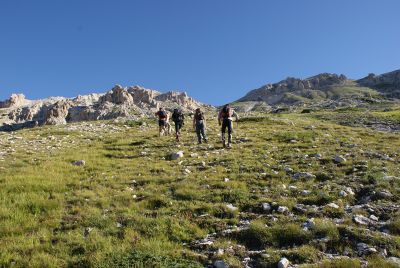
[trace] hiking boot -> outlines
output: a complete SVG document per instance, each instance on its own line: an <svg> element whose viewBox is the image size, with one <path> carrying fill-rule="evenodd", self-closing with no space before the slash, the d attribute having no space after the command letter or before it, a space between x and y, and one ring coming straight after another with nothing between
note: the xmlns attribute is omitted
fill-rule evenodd
<svg viewBox="0 0 400 268"><path fill-rule="evenodd" d="M233 148L232 147L231 143L228 143L227 148L229 149Z"/></svg>

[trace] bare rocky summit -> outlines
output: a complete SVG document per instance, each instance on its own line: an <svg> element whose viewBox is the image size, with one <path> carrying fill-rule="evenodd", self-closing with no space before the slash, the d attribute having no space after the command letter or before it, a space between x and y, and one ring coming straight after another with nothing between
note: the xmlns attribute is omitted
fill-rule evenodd
<svg viewBox="0 0 400 268"><path fill-rule="evenodd" d="M191 111L204 105L190 97L184 92L172 92L163 93L138 86L124 87L117 85L104 94L91 94L72 98L54 97L42 100L27 100L23 94L13 94L10 99L0 103L0 123L4 124L3 128L10 129L10 130L37 125L54 125L65 124L69 122L89 121L96 120L111 119L121 117L134 118L152 115L160 107L165 107L171 109L178 106L187 111Z"/></svg>

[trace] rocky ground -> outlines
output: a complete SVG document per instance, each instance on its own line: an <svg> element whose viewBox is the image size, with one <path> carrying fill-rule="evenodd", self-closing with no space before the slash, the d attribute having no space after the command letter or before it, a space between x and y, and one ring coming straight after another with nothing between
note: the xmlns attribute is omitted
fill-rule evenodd
<svg viewBox="0 0 400 268"><path fill-rule="evenodd" d="M234 149L228 150L221 148L215 115L209 114L209 143L198 146L188 121L185 125L182 142L177 145L172 136L157 138L155 120L128 121L124 119L110 121L85 122L56 126L35 127L14 132L0 132L0 239L2 246L0 257L0 266L95 267L366 267L398 267L400 258L400 141L398 132L377 130L361 125L344 124L341 120L357 118L353 111L328 111L318 113L261 114L247 114L235 128ZM400 110L373 113L373 117L396 122Z"/></svg>

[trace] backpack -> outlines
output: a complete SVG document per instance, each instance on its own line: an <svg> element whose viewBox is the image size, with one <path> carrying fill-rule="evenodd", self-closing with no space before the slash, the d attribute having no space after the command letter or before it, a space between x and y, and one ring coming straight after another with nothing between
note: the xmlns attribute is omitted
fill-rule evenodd
<svg viewBox="0 0 400 268"><path fill-rule="evenodd" d="M183 114L181 110L174 110L174 112L172 116L173 121L175 122L179 122L184 120L184 118Z"/></svg>
<svg viewBox="0 0 400 268"><path fill-rule="evenodd" d="M167 117L167 116L166 112L162 110L161 112L160 110L158 114L159 118L160 119L166 119Z"/></svg>
<svg viewBox="0 0 400 268"><path fill-rule="evenodd" d="M230 107L226 107L226 106L222 108L221 114L222 118L226 119L230 117L231 117L232 113L232 111Z"/></svg>
<svg viewBox="0 0 400 268"><path fill-rule="evenodd" d="M201 111L200 113L196 113L195 116L196 121L200 121L204 120L204 115Z"/></svg>

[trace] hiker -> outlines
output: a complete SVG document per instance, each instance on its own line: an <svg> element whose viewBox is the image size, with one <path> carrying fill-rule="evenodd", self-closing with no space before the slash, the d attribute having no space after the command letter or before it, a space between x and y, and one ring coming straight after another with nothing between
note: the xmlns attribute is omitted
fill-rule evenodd
<svg viewBox="0 0 400 268"><path fill-rule="evenodd" d="M207 138L205 133L206 123L206 119L203 112L199 109L201 108L197 108L194 115L193 120L193 128L195 128L197 134L198 142L200 145L202 143L202 139L205 142L207 142Z"/></svg>
<svg viewBox="0 0 400 268"><path fill-rule="evenodd" d="M172 122L173 120L175 124L176 140L178 143L180 140L180 131L184 124L184 115L181 109L176 109L178 108L174 109L172 116Z"/></svg>
<svg viewBox="0 0 400 268"><path fill-rule="evenodd" d="M221 134L223 146L225 149L226 145L225 138L226 127L228 130L228 148L231 148L232 141L233 125L232 120L233 122L233 117L235 117L237 123L239 118L237 114L234 110L235 109L231 108L229 104L226 104L221 110L219 113L218 118L218 122L221 127L222 124L221 130Z"/></svg>
<svg viewBox="0 0 400 268"><path fill-rule="evenodd" d="M154 115L158 116L159 130L159 136L163 135L165 133L167 124L169 118L168 117L168 113L161 107L160 106L159 111Z"/></svg>

